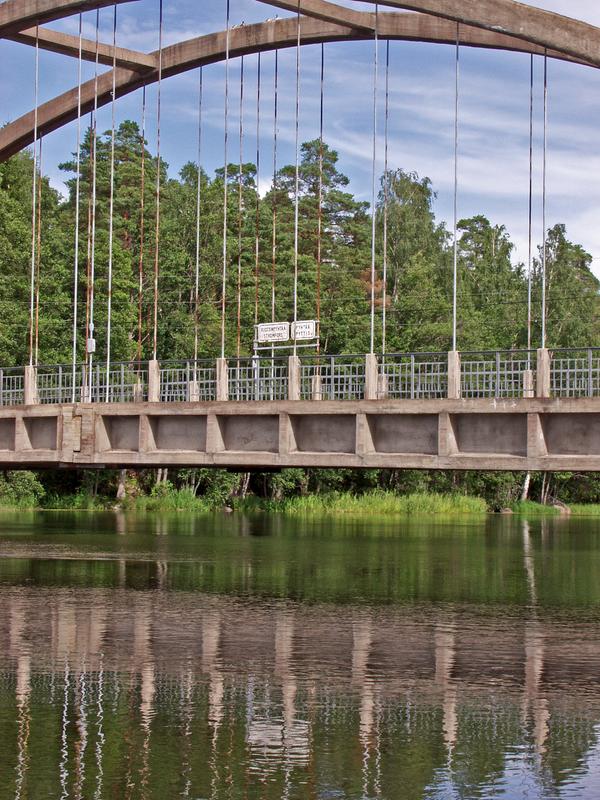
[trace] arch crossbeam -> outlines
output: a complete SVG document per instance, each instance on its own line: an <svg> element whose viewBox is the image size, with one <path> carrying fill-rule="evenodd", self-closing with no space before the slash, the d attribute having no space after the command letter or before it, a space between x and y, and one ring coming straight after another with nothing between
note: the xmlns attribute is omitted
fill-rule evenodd
<svg viewBox="0 0 600 800"><path fill-rule="evenodd" d="M30 28L8 37L14 41L32 46L38 45L41 49L75 58L79 58L79 37L42 27L36 31L36 28ZM121 47L113 49L112 45L99 43L97 48L98 52L98 63L113 67L113 54L116 61L117 66L144 72L150 69L157 68L157 60L155 56ZM95 41L83 38L81 44L81 56L84 61L96 61L96 45Z"/></svg>
<svg viewBox="0 0 600 800"><path fill-rule="evenodd" d="M28 27L40 25L78 13L104 7L110 5L128 2L137 2L137 0L4 0L0 5L0 38L6 38Z"/></svg>
<svg viewBox="0 0 600 800"><path fill-rule="evenodd" d="M519 28L519 36L466 24L460 28L460 40L463 45L540 54L547 52L550 56L592 66L600 66L600 54L597 61L583 57L591 51L587 47L578 53L569 52L570 33L564 43L554 29L542 43L526 42L525 27ZM456 40L456 21L422 13L390 12L378 14L378 33L381 39L390 39L454 44ZM231 57L296 46L297 38L296 18L291 17L235 28L230 31L229 51ZM162 60L162 76L166 78L195 68L225 60L226 32L222 31L181 42L163 49ZM368 39L373 36L374 14L350 11L351 16L345 17L349 10L339 7L338 20L334 22L312 16L301 21L301 44ZM78 91L75 87L44 104L38 110L38 131L42 136L77 118ZM34 136L34 115L33 110L0 130L0 162L32 143ZM115 76L116 96L120 97L158 80L158 69L154 67L141 74L139 69L118 67ZM114 73L110 70L98 77L98 107L110 103ZM82 113L90 112L94 104L94 81L82 84ZM309 13L314 14L317 5L322 5L321 13L331 17L333 4L315 0L309 0ZM590 27L600 44L600 29L569 19L575 26L582 25L588 38ZM554 18L565 19L558 15L540 12ZM152 59L158 58L155 51L147 56ZM433 7L433 1L421 4ZM551 42L559 46L550 50ZM493 0L499 4L506 0ZM404 3L411 6L417 3Z"/></svg>

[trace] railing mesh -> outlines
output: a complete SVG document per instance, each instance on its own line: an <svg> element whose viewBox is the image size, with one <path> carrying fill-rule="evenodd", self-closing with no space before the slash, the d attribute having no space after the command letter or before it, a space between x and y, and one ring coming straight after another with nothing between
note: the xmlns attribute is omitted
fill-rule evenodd
<svg viewBox="0 0 600 800"><path fill-rule="evenodd" d="M526 389L532 391L535 385L536 363L536 353L532 351L507 351L505 352L474 352L461 354L461 396L465 398L515 398L525 396Z"/></svg>
<svg viewBox="0 0 600 800"><path fill-rule="evenodd" d="M0 404L4 406L21 405L24 403L24 368L7 368L5 369L0 369Z"/></svg>
<svg viewBox="0 0 600 800"><path fill-rule="evenodd" d="M301 357L300 370L300 397L304 400L358 400L364 398L365 386L365 356L343 355L341 356L323 356Z"/></svg>
<svg viewBox="0 0 600 800"><path fill-rule="evenodd" d="M262 357L260 358L245 358L233 359L228 362L228 396L230 401L251 401L284 400L288 398L288 358L269 358Z"/></svg>
<svg viewBox="0 0 600 800"><path fill-rule="evenodd" d="M553 397L595 397L600 396L600 349L590 348L581 350L555 350L551 352L550 373L550 392Z"/></svg>
<svg viewBox="0 0 600 800"><path fill-rule="evenodd" d="M448 378L448 357L446 353L421 353L417 354L387 354L379 358L379 370L380 374L378 396L393 399L441 399L447 396Z"/></svg>
<svg viewBox="0 0 600 800"><path fill-rule="evenodd" d="M172 362L163 362L160 369L160 402L214 401L216 397L216 365L214 360L198 360L200 361Z"/></svg>

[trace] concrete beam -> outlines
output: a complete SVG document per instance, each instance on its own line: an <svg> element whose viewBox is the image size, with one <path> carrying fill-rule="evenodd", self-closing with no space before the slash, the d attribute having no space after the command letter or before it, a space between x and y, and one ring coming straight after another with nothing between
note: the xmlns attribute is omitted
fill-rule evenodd
<svg viewBox="0 0 600 800"><path fill-rule="evenodd" d="M358 31L373 35L375 28L375 14L360 12L323 0L278 0L258 0L260 2L292 12L296 14L299 10L301 15L333 23L347 25Z"/></svg>
<svg viewBox="0 0 600 800"><path fill-rule="evenodd" d="M0 408L0 469L53 467L94 468L104 466L144 468L149 466L255 468L309 467L521 471L600 471L600 399L516 399L413 400L218 402L38 405Z"/></svg>
<svg viewBox="0 0 600 800"><path fill-rule="evenodd" d="M137 0L4 0L0 5L0 38L9 37L28 27L45 24L52 21L90 10L127 2L137 2Z"/></svg>
<svg viewBox="0 0 600 800"><path fill-rule="evenodd" d="M79 37L40 27L36 34L36 28L28 28L8 37L13 41L33 46L38 42L40 49L76 58L79 58ZM143 72L158 68L157 56L124 48L116 47L116 66ZM98 63L113 67L113 45L98 43ZM88 39L82 39L81 58L86 61L95 62L96 58L96 42Z"/></svg>
<svg viewBox="0 0 600 800"><path fill-rule="evenodd" d="M383 39L430 42L452 44L456 42L456 24L450 21L422 14L396 13L379 14L379 36ZM296 46L297 27L295 18L285 18L233 29L230 33L230 56L234 58L243 55ZM191 39L163 49L163 79L205 65L222 61L225 56L226 34L222 32ZM77 118L78 87L74 88L40 106L38 110L39 135L45 135ZM544 47L527 43L521 38L470 27L462 27L460 33L460 40L463 45L539 54L544 54ZM372 33L364 34L355 28L318 19L304 19L301 28L301 44L365 39L372 37ZM0 162L5 160L33 142L34 112L32 111L0 129ZM157 69L149 70L142 77L136 69L118 68L116 78L116 97L121 97L158 80ZM111 100L112 70L98 77L98 106L107 105ZM94 107L94 81L88 81L82 85L82 114L88 113ZM552 50L547 55L588 65L593 62ZM365 14L365 28L371 24L372 14ZM600 42L600 31L594 27L597 34ZM580 23L587 32L590 27Z"/></svg>
<svg viewBox="0 0 600 800"><path fill-rule="evenodd" d="M463 24L511 36L558 51L594 65L600 66L600 30L593 25L549 11L544 10L512 0L480 0L467 2L461 0L380 0L381 4L391 7L429 14ZM366 0L374 4L378 0Z"/></svg>

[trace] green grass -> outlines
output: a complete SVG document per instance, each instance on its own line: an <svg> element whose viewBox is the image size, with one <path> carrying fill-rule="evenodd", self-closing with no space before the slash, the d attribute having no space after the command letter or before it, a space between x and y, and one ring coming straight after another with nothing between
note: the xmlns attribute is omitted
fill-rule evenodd
<svg viewBox="0 0 600 800"><path fill-rule="evenodd" d="M559 509L532 501L526 500L528 501L521 501L511 504L511 510L516 514L526 516L559 516L560 512Z"/></svg>
<svg viewBox="0 0 600 800"><path fill-rule="evenodd" d="M400 515L437 515L484 514L488 511L484 499L460 495L424 493L404 495L400 495L380 490L376 490L362 495L340 494L336 493L290 498L276 505L275 509L285 514L301 516L320 516L324 515L358 517L374 517Z"/></svg>
<svg viewBox="0 0 600 800"><path fill-rule="evenodd" d="M600 505L596 504L574 504L569 507L573 516L591 516L596 517L600 516Z"/></svg>
<svg viewBox="0 0 600 800"><path fill-rule="evenodd" d="M164 493L153 494L149 496L139 496L126 505L127 507L137 511L186 511L200 513L207 513L214 510L203 498L195 496L191 490L187 489L174 490Z"/></svg>

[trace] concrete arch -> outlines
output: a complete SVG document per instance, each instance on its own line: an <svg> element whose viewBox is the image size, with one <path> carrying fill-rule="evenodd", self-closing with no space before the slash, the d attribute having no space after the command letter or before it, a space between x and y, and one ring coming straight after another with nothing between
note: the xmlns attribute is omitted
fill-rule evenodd
<svg viewBox="0 0 600 800"><path fill-rule="evenodd" d="M0 5L0 38L7 37L27 27L44 24L48 22L70 16L74 14L104 7L115 3L119 4L138 0L4 0Z"/></svg>
<svg viewBox="0 0 600 800"><path fill-rule="evenodd" d="M458 24L460 43L469 46L541 54L600 68L600 28L508 0L478 0L483 10L477 25L465 11L463 0L421 0L417 3L398 0L387 0L387 4L428 13L380 13L378 17L378 35L383 39L444 43L455 43ZM301 44L370 39L376 22L374 13L357 12L319 0L300 0L300 8L311 17L301 17ZM292 17L234 28L230 33L230 56L234 57L295 46L297 35L296 19ZM222 31L175 44L163 50L163 78L225 59L226 32ZM38 127L40 135L44 135L75 119L77 114L77 86L40 106L38 110ZM0 162L33 142L34 117L33 110L0 130ZM157 68L145 70L120 68L116 69L116 93L119 98L158 79ZM106 105L111 99L113 73L109 70L98 79L98 106ZM82 113L90 112L94 103L94 81L82 84ZM274 0L274 4L284 7L297 6L297 0ZM548 27L547 35L539 37L540 20L545 20ZM492 24L492 5L501 25ZM572 37L579 30L580 46L576 47Z"/></svg>

